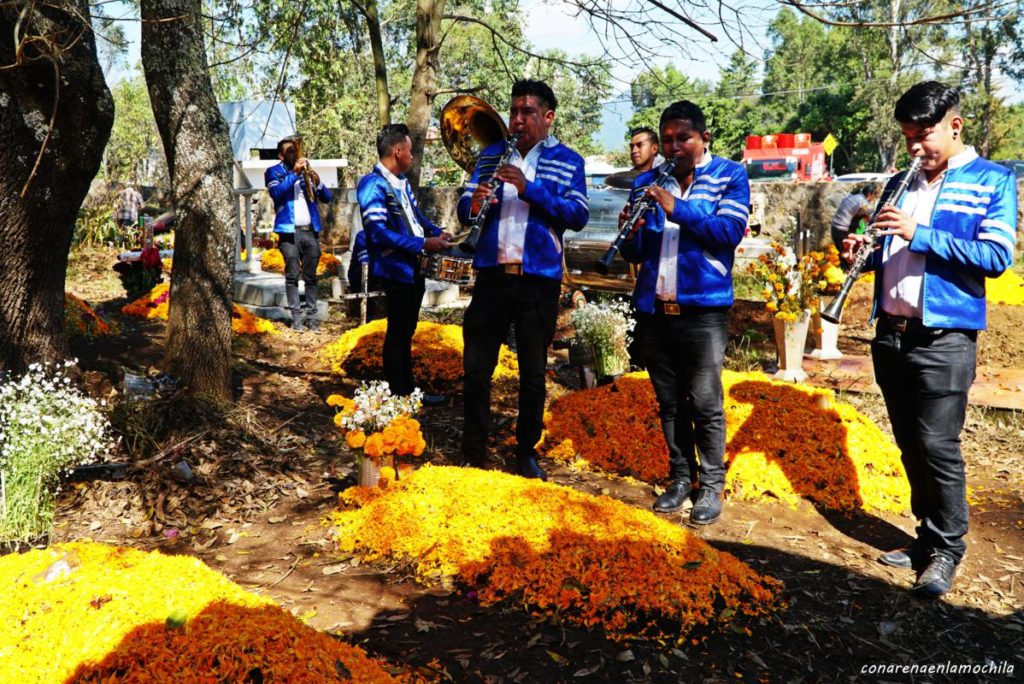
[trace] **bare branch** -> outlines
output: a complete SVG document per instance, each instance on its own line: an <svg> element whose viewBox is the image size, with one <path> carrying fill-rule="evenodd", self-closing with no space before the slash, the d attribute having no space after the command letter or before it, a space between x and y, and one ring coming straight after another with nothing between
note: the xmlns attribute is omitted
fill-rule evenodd
<svg viewBox="0 0 1024 684"><path fill-rule="evenodd" d="M825 25L861 28L889 28L948 23L952 20L963 19L969 16L991 11L1006 7L1017 5L1017 0L1008 0L1004 3L970 9L966 9L939 15L934 15L905 21L887 22L841 21L831 19L810 9L811 6L832 6L827 4L819 5L810 5L799 0L780 0L783 4L788 5L809 17Z"/></svg>

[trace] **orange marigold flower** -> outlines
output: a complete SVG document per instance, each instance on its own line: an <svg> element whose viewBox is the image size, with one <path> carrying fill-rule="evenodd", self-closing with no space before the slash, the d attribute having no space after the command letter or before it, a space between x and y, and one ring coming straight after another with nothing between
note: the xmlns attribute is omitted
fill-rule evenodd
<svg viewBox="0 0 1024 684"><path fill-rule="evenodd" d="M365 434L359 430L351 430L345 435L346 439L346 443L349 447L354 449L363 448L367 440Z"/></svg>

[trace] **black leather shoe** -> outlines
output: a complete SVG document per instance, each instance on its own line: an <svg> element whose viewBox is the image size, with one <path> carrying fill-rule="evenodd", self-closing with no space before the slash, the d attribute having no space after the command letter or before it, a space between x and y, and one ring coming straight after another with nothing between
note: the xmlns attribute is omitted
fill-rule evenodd
<svg viewBox="0 0 1024 684"><path fill-rule="evenodd" d="M690 513L690 523L700 525L707 525L717 522L721 516L723 507L721 494L702 486L698 492L697 499Z"/></svg>
<svg viewBox="0 0 1024 684"><path fill-rule="evenodd" d="M949 592L952 588L956 570L956 564L953 559L937 551L933 550L927 566L919 575L915 584L912 589L914 593L920 596L930 598L937 598Z"/></svg>
<svg viewBox="0 0 1024 684"><path fill-rule="evenodd" d="M655 512L673 512L679 510L688 502L692 502L693 498L692 487L691 482L678 480L672 482L664 492L657 498L652 507Z"/></svg>
<svg viewBox="0 0 1024 684"><path fill-rule="evenodd" d="M307 329L301 319L293 319L291 326L291 330L297 332L303 332Z"/></svg>
<svg viewBox="0 0 1024 684"><path fill-rule="evenodd" d="M517 468L518 474L526 478L539 479L543 481L547 481L547 476L545 472L538 464L535 457L519 457L517 460Z"/></svg>
<svg viewBox="0 0 1024 684"><path fill-rule="evenodd" d="M927 552L911 545L911 547L896 549L885 553L878 557L879 562L888 566L907 569L921 569L927 564L929 557Z"/></svg>
<svg viewBox="0 0 1024 684"><path fill-rule="evenodd" d="M319 320L314 317L307 317L305 323L306 329L311 332L318 334L321 332Z"/></svg>
<svg viewBox="0 0 1024 684"><path fill-rule="evenodd" d="M429 407L436 407L445 405L448 401L446 395L434 394L423 394L422 401L423 405Z"/></svg>

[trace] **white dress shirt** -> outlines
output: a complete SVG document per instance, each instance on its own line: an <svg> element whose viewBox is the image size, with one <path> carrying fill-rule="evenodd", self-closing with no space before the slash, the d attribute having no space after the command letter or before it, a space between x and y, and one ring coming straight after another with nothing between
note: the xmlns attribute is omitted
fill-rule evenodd
<svg viewBox="0 0 1024 684"><path fill-rule="evenodd" d="M530 204L519 198L518 191L513 184L505 182L501 186L502 200L499 223L497 263L522 264L526 231L529 217ZM523 158L517 149L514 149L508 163L522 170L527 182L533 182L536 176L538 163L543 147L558 144L557 139L549 135L546 139L538 142Z"/></svg>
<svg viewBox="0 0 1024 684"><path fill-rule="evenodd" d="M670 220L666 214L661 243L658 271L656 282L655 295L656 299L669 302L676 302L677 298L678 278L678 255L680 236L680 225ZM675 177L670 177L664 188L672 194L679 201L687 201L693 182L683 191ZM693 180L696 180L697 170L711 162L711 154L706 150L700 162L695 168Z"/></svg>
<svg viewBox="0 0 1024 684"><path fill-rule="evenodd" d="M416 218L409 196L408 180L397 176L391 172L382 164L378 164L376 167L392 187L395 191L408 222L410 228L415 236L423 237L424 233L423 229Z"/></svg>

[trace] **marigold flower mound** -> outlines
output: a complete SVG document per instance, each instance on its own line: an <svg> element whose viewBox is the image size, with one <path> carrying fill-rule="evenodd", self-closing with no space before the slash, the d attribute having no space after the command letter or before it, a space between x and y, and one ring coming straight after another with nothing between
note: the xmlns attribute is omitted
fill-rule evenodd
<svg viewBox="0 0 1024 684"><path fill-rule="evenodd" d="M420 321L412 342L412 356L416 381L428 392L450 393L454 387L461 387L463 368L463 342L461 326ZM348 331L324 348L323 356L335 373L359 378L382 375L382 352L387 323L385 319L379 319ZM494 375L495 380L518 379L518 365L516 356L506 346L502 345Z"/></svg>
<svg viewBox="0 0 1024 684"><path fill-rule="evenodd" d="M0 609L0 683L29 684L36 682L151 682L246 681L258 669L263 681L295 682L348 681L338 675L347 669L353 681L386 682L396 681L362 650L307 627L270 600L247 592L194 557L162 555L92 543L72 543L0 558L0 576L8 594Z"/></svg>
<svg viewBox="0 0 1024 684"><path fill-rule="evenodd" d="M1018 306L1024 306L1024 280L1013 269L1007 269L998 278L986 280L986 298L988 302L1002 304Z"/></svg>
<svg viewBox="0 0 1024 684"><path fill-rule="evenodd" d="M273 248L264 251L260 257L262 270L272 272L283 273L285 268L284 257L279 248ZM316 276L331 275L338 275L340 266L340 262L334 254L323 252L318 261Z"/></svg>
<svg viewBox="0 0 1024 684"><path fill-rule="evenodd" d="M120 333L118 326L106 320L98 314L85 302L70 292L65 292L64 319L65 335L72 336L99 337L116 335Z"/></svg>
<svg viewBox="0 0 1024 684"><path fill-rule="evenodd" d="M167 320L169 312L170 283L162 283L155 286L151 291L122 307L122 314L143 318ZM255 316L237 304L232 304L231 322L233 332L240 334L276 334L278 331L272 322Z"/></svg>
<svg viewBox="0 0 1024 684"><path fill-rule="evenodd" d="M583 494L570 488L492 471L427 465L384 489L357 487L342 493L342 501L351 507L330 515L341 553L358 553L370 560L412 561L419 579L433 582L449 576L475 588L484 606L506 601L524 604L532 613L551 615L585 627L601 626L611 638L682 638L694 627L724 620L735 613L750 616L761 615L776 607L781 583L757 573L730 554L716 550L673 523L610 498Z"/></svg>
<svg viewBox="0 0 1024 684"><path fill-rule="evenodd" d="M747 499L775 498L795 507L802 498L821 508L850 514L858 510L902 512L909 508L909 488L896 446L871 422L849 405L835 400L831 390L771 381L761 373L737 373L725 371L723 375L727 436L726 457L729 469L725 486L731 495ZM625 375L614 384L568 394L552 403L546 421L550 457L565 462L581 457L599 469L652 482L668 477L667 452L660 426L656 400L646 372Z"/></svg>
<svg viewBox="0 0 1024 684"><path fill-rule="evenodd" d="M125 315L150 319L167 319L168 315L170 283L159 283L147 293L122 307L121 311Z"/></svg>

